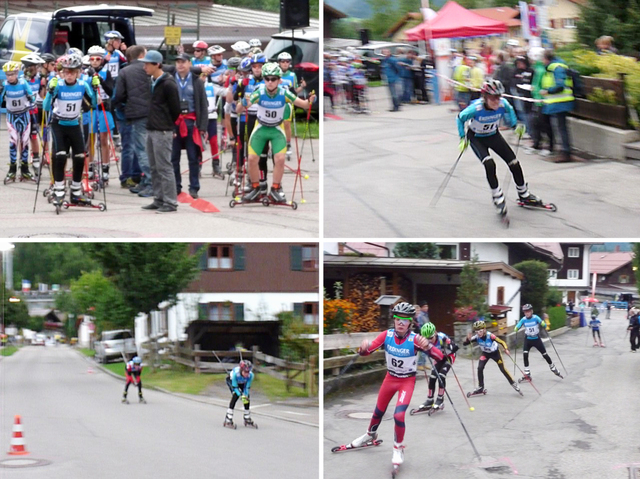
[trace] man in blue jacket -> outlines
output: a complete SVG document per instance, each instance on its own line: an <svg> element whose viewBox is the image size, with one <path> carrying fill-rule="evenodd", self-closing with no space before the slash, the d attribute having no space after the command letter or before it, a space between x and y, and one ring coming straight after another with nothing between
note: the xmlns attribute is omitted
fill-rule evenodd
<svg viewBox="0 0 640 479"><path fill-rule="evenodd" d="M562 142L562 158L556 162L571 162L571 147L567 123L567 113L574 109L575 100L573 94L573 83L572 79L568 74L568 67L560 58L556 57L552 50L546 50L544 54L544 62L546 71L541 81L541 88L540 92L543 98L542 114L551 115L557 123Z"/></svg>
<svg viewBox="0 0 640 479"><path fill-rule="evenodd" d="M400 111L400 101L398 89L398 84L400 80L400 67L396 58L393 57L389 49L383 49L382 53L384 57L381 62L383 70L387 80L391 96L393 108L388 111Z"/></svg>

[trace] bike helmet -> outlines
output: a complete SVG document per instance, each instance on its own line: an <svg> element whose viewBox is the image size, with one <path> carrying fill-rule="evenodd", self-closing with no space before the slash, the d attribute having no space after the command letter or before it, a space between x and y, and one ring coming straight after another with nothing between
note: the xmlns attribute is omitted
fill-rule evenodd
<svg viewBox="0 0 640 479"><path fill-rule="evenodd" d="M48 63L56 61L55 60L55 56L49 53L44 53L40 55L40 56L44 63Z"/></svg>
<svg viewBox="0 0 640 479"><path fill-rule="evenodd" d="M398 302L393 308L391 312L395 315L411 318L415 315L415 308L412 304L405 302Z"/></svg>
<svg viewBox="0 0 640 479"><path fill-rule="evenodd" d="M266 63L266 59L264 55L260 53L260 54L253 55L251 58L251 65L259 63L264 64Z"/></svg>
<svg viewBox="0 0 640 479"><path fill-rule="evenodd" d="M251 47L260 47L262 46L262 42L258 39L252 39L248 42Z"/></svg>
<svg viewBox="0 0 640 479"><path fill-rule="evenodd" d="M113 30L111 31L107 31L104 35L105 42L106 41L112 40L115 39L119 39L123 41L124 37L120 32Z"/></svg>
<svg viewBox="0 0 640 479"><path fill-rule="evenodd" d="M90 60L90 56L88 55L86 55L82 57L82 65L85 66L90 66L91 64Z"/></svg>
<svg viewBox="0 0 640 479"><path fill-rule="evenodd" d="M420 331L420 333L423 337L428 338L429 338L433 337L436 333L436 328L434 324L432 323L425 323L422 327Z"/></svg>
<svg viewBox="0 0 640 479"><path fill-rule="evenodd" d="M243 41L238 41L231 46L232 49L242 55L245 55L249 53L251 49L251 47L247 42Z"/></svg>
<svg viewBox="0 0 640 479"><path fill-rule="evenodd" d="M44 64L45 62L40 56L40 55L34 52L24 56L21 60L22 64L26 67L28 67L36 65Z"/></svg>
<svg viewBox="0 0 640 479"><path fill-rule="evenodd" d="M525 312L531 310L533 310L533 308L531 304L526 304L522 306L522 311Z"/></svg>
<svg viewBox="0 0 640 479"><path fill-rule="evenodd" d="M253 366L250 360L241 360L239 364L241 371L251 372Z"/></svg>
<svg viewBox="0 0 640 479"><path fill-rule="evenodd" d="M291 55L287 52L282 52L277 56L277 60L280 61L287 61L285 60L291 61L292 59Z"/></svg>
<svg viewBox="0 0 640 479"><path fill-rule="evenodd" d="M3 67L3 71L6 72L19 72L22 68L22 66L20 62L14 61L8 61Z"/></svg>
<svg viewBox="0 0 640 479"><path fill-rule="evenodd" d="M263 77L274 76L281 77L282 75L282 71L279 66L275 63L269 62L271 63L265 63L262 68L262 75Z"/></svg>
<svg viewBox="0 0 640 479"><path fill-rule="evenodd" d="M262 49L259 47L253 47L251 50L251 54L254 55L260 54L262 53Z"/></svg>
<svg viewBox="0 0 640 479"><path fill-rule="evenodd" d="M230 69L237 69L240 65L242 60L238 57L231 57L227 62L227 67Z"/></svg>
<svg viewBox="0 0 640 479"><path fill-rule="evenodd" d="M67 55L60 58L60 64L63 68L72 69L76 69L81 68L82 64L82 57L75 55Z"/></svg>
<svg viewBox="0 0 640 479"><path fill-rule="evenodd" d="M486 329L486 325L484 320L478 320L473 323L473 330L476 331L484 329Z"/></svg>
<svg viewBox="0 0 640 479"><path fill-rule="evenodd" d="M210 47L209 47L207 51L208 55L210 56L218 54L221 54L227 50L219 45L214 45Z"/></svg>
<svg viewBox="0 0 640 479"><path fill-rule="evenodd" d="M500 96L505 93L504 87L500 81L494 79L490 79L485 81L481 89L481 93L494 96Z"/></svg>
<svg viewBox="0 0 640 479"><path fill-rule="evenodd" d="M197 40L192 45L194 49L201 49L205 50L208 48L208 44L205 42L201 40Z"/></svg>
<svg viewBox="0 0 640 479"><path fill-rule="evenodd" d="M97 45L90 47L87 53L91 56L100 56L104 57L106 54L106 50L102 47L98 45Z"/></svg>
<svg viewBox="0 0 640 479"><path fill-rule="evenodd" d="M244 72L248 72L251 71L251 59L247 57L247 58L242 59L239 66L239 70Z"/></svg>
<svg viewBox="0 0 640 479"><path fill-rule="evenodd" d="M73 47L67 51L67 55L77 55L81 57L81 59L84 55L84 53L80 49Z"/></svg>
<svg viewBox="0 0 640 479"><path fill-rule="evenodd" d="M132 362L135 364L141 364L142 362L141 358L139 356L135 356L132 358Z"/></svg>

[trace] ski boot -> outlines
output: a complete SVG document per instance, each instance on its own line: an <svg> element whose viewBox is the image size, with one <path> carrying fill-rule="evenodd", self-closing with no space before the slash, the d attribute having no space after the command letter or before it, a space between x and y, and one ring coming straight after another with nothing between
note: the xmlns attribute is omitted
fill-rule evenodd
<svg viewBox="0 0 640 479"><path fill-rule="evenodd" d="M50 195L51 201L56 210L56 214L59 214L61 209L65 203L64 199L65 195L64 185L60 186L54 185L53 189Z"/></svg>
<svg viewBox="0 0 640 479"><path fill-rule="evenodd" d="M253 422L252 417L251 419L250 414L244 414L243 418L244 420L244 426L246 427L248 426L258 429L258 428L257 424Z"/></svg>
<svg viewBox="0 0 640 479"><path fill-rule="evenodd" d="M394 447L392 459L393 470L392 471L392 478L395 478L398 471L400 467L404 461L404 448L405 446L401 443L394 442Z"/></svg>
<svg viewBox="0 0 640 479"><path fill-rule="evenodd" d="M417 408L413 409L410 410L410 415L414 415L419 414L423 412L428 412L434 405L434 398L432 397L428 397L428 399L422 404Z"/></svg>
<svg viewBox="0 0 640 479"><path fill-rule="evenodd" d="M531 381L531 376L529 368L525 368L523 377L518 380L519 383L521 383L525 381Z"/></svg>
<svg viewBox="0 0 640 479"><path fill-rule="evenodd" d="M129 404L129 402L127 398L127 394L125 393L124 392L121 402L124 404Z"/></svg>
<svg viewBox="0 0 640 479"><path fill-rule="evenodd" d="M436 412L436 411L444 409L444 396L439 395L436 400L432 408L428 413L429 417L430 416Z"/></svg>
<svg viewBox="0 0 640 479"><path fill-rule="evenodd" d="M34 155L32 159L32 165L34 172L34 178L35 176L36 180L40 173L40 157Z"/></svg>
<svg viewBox="0 0 640 479"><path fill-rule="evenodd" d="M88 180L92 181L95 177L94 168L94 164L92 163L91 162L88 166Z"/></svg>
<svg viewBox="0 0 640 479"><path fill-rule="evenodd" d="M594 341L593 347L598 347L600 346L598 342L596 341Z"/></svg>
<svg viewBox="0 0 640 479"><path fill-rule="evenodd" d="M467 395L467 397L471 397L481 395L485 395L487 394L487 390L482 387L480 387L478 388L472 392L468 392Z"/></svg>
<svg viewBox="0 0 640 479"><path fill-rule="evenodd" d="M367 431L365 434L357 438L349 444L353 448L363 447L371 444L376 442L377 438L377 432L373 432Z"/></svg>
<svg viewBox="0 0 640 479"><path fill-rule="evenodd" d="M509 221L507 215L507 207L505 198L503 193L500 188L499 191L493 194L493 203L500 218L502 222L508 226Z"/></svg>
<svg viewBox="0 0 640 479"><path fill-rule="evenodd" d="M511 383L511 385L514 389L515 390L522 396L523 396L523 394L519 386L516 382Z"/></svg>
<svg viewBox="0 0 640 479"><path fill-rule="evenodd" d="M237 429L237 426L234 424L233 419L233 410L228 409L228 410L226 414L223 426L226 427L233 429Z"/></svg>
<svg viewBox="0 0 640 479"><path fill-rule="evenodd" d="M559 371L555 366L556 365L552 364L550 365L550 369L554 374L562 379L563 379L563 377Z"/></svg>
<svg viewBox="0 0 640 479"><path fill-rule="evenodd" d="M529 195L523 196L519 194L519 197L518 202L521 203L525 206L529 206L538 207L543 206L543 203L540 198L530 193L527 194Z"/></svg>
<svg viewBox="0 0 640 479"><path fill-rule="evenodd" d="M291 144L289 143L287 143L286 160L289 161L291 160L292 155Z"/></svg>
<svg viewBox="0 0 640 479"><path fill-rule="evenodd" d="M603 342L600 342L600 347L604 347L602 348L606 347Z"/></svg>
<svg viewBox="0 0 640 479"><path fill-rule="evenodd" d="M147 404L145 403L147 403L142 394L139 394L139 403Z"/></svg>
<svg viewBox="0 0 640 479"><path fill-rule="evenodd" d="M113 137L114 146L117 152L121 152L122 150L121 135L119 134L114 134Z"/></svg>
<svg viewBox="0 0 640 479"><path fill-rule="evenodd" d="M77 206L91 206L92 204L90 199L83 195L81 189L71 189L70 194L70 205Z"/></svg>
<svg viewBox="0 0 640 479"><path fill-rule="evenodd" d="M102 181L106 184L108 183L109 179L109 166L107 163L106 165L102 165Z"/></svg>
<svg viewBox="0 0 640 479"><path fill-rule="evenodd" d="M247 187L245 187L245 193L242 197L240 202L245 203L257 202L261 200L262 194L262 190L259 184L257 185L247 185L250 189L247 193Z"/></svg>
<svg viewBox="0 0 640 479"><path fill-rule="evenodd" d="M34 177L31 173L29 169L29 165L28 162L21 162L20 169L20 175L21 173L20 181L35 181Z"/></svg>
<svg viewBox="0 0 640 479"><path fill-rule="evenodd" d="M219 177L223 179L224 179L224 175L221 170L220 165L220 160L218 159L213 159L212 161L213 173L213 177Z"/></svg>
<svg viewBox="0 0 640 479"><path fill-rule="evenodd" d="M17 165L16 163L12 163L6 177L5 176L4 183L5 185L9 183L10 182L15 182L17 170Z"/></svg>

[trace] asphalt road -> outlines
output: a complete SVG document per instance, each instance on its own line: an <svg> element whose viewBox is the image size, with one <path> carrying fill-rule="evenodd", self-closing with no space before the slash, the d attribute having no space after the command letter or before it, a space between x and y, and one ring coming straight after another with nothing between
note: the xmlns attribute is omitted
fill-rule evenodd
<svg viewBox="0 0 640 479"><path fill-rule="evenodd" d="M588 328L575 329L554 338L553 342L568 371L567 376L551 345L545 342L550 355L566 378L561 379L552 374L543 358L533 349L529 355L533 381L540 392L540 397L529 384L520 384L525 397L520 397L510 386L492 361L485 367L485 385L489 394L468 399L476 411L469 410L452 373L447 377L447 388L456 409L480 455L478 460L450 403L445 399L445 409L431 417L424 414L406 417L405 460L398 477L429 477L441 479L492 478L515 477L537 479L557 479L626 478L631 476L628 468L633 465L640 466L640 449L637 442L640 419L638 400L638 372L640 355L630 353L628 336L624 339L626 323L624 311L613 311L611 320L602 319L605 348L594 348ZM392 413L396 398L392 402L379 428L379 438L385 442L378 447L332 454L331 447L349 442L366 431L376 401L379 384L324 400L324 479L351 477L390 478L393 441ZM458 357L454 369L466 393L473 388L471 360ZM427 397L427 388L424 378L419 378L409 408L417 408ZM505 357L506 368L513 373L514 363ZM518 366L523 367L520 350L517 356Z"/></svg>
<svg viewBox="0 0 640 479"><path fill-rule="evenodd" d="M498 178L508 197L511 224L508 230L500 222L491 201L491 194L483 167L470 149L465 152L436 207L428 206L458 157L458 134L452 104L404 106L400 112L387 112L390 104L386 87L371 89L372 115L357 115L338 110L335 114L342 119L324 118L324 236L328 238L363 237L449 238L470 235L479 238L497 237L530 238L567 238L631 237L640 235L640 222L630 220L640 214L640 203L636 199L640 176L640 162L593 159L557 164L536 155L525 155L521 145L518 155L531 191L545 201L556 204L558 211L526 210L515 203L517 195L515 185L506 186L505 179L508 169L502 159L496 158ZM504 133L515 149L516 140L511 132Z"/></svg>
<svg viewBox="0 0 640 479"><path fill-rule="evenodd" d="M159 479L181 477L250 477L271 478L316 477L319 465L318 446L318 428L255 413L254 420L260 425L258 430L243 427L240 413L236 410L237 431L222 427L226 407L197 402L152 390L144 391L148 404L137 404L136 393L130 389L131 405L120 403L123 383L113 378L90 364L76 352L65 346L41 347L29 346L0 361L2 420L0 431L1 466L14 458L51 461L49 465L11 469L0 467L0 478L54 479L88 477L99 479L134 477ZM7 456L15 414L21 415L28 456Z"/></svg>
<svg viewBox="0 0 640 479"><path fill-rule="evenodd" d="M33 212L37 186L33 183L12 183L8 185L0 185L0 237L11 238L45 238L49 237L96 238L210 238L214 237L239 238L255 237L266 238L319 237L319 170L320 156L318 140L313 140L313 156L308 138L304 143L299 139L302 156L301 166L302 176L308 175L309 179L302 179L303 196L299 184L293 196L295 174L286 168L282 186L288 200L294 199L299 208L295 211L287 207L265 207L258 203L230 208L232 186L226 195L226 182L211 176L212 165L210 161L203 165L204 176L201 180L200 197L214 205L220 212L205 213L187 204L180 204L177 214L160 215L142 210L141 206L151 203L152 198L141 198L120 187L115 164L111 163L111 184L106 190L107 211L88 208L71 208L56 216L54 209L40 193L37 199L35 214ZM9 167L8 137L5 121L3 117L0 121L0 176L4 179ZM184 149L181 162L183 190L188 191L188 163ZM49 184L49 173L45 172L40 188L40 192ZM223 168L231 159L231 152L225 152L222 159ZM104 202L103 192L97 192L94 203ZM285 164L293 169L298 169L295 158Z"/></svg>

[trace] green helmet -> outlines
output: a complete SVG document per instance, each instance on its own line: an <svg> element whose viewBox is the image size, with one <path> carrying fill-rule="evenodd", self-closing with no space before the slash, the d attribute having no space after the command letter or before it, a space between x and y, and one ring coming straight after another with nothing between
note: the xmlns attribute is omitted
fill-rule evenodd
<svg viewBox="0 0 640 479"><path fill-rule="evenodd" d="M267 63L265 63L262 68L262 75L263 77L272 76L276 76L281 77L282 75L282 71L278 64L271 62Z"/></svg>
<svg viewBox="0 0 640 479"><path fill-rule="evenodd" d="M426 338L430 338L436 334L436 328L434 324L432 323L425 323L421 328L421 335Z"/></svg>
<svg viewBox="0 0 640 479"><path fill-rule="evenodd" d="M486 329L486 325L484 320L478 320L473 323L473 327L474 331L483 330L481 329Z"/></svg>

